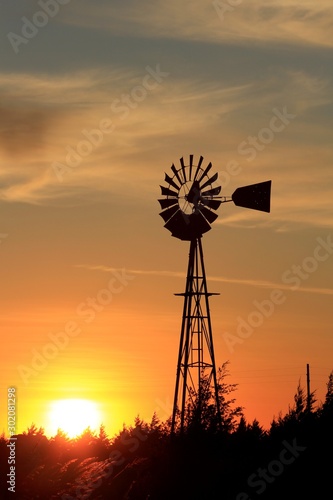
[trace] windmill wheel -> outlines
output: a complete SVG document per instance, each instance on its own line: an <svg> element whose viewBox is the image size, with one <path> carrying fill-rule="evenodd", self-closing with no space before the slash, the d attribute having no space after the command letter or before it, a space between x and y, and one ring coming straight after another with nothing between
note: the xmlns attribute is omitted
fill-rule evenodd
<svg viewBox="0 0 333 500"><path fill-rule="evenodd" d="M197 165L193 165L193 155L189 155L189 165L185 165L183 157L180 160L180 168L177 169L174 164L171 166L172 176L165 174L165 181L169 187L160 186L163 199L158 200L161 206L162 211L160 215L165 222L164 226L171 232L173 236L183 240L189 241L198 238L211 229L211 224L216 220L217 216L215 212L223 201L217 199L221 190L221 186L213 187L218 177L217 173L210 177L209 173L212 167L210 162L205 169L202 166L203 158L201 155Z"/></svg>

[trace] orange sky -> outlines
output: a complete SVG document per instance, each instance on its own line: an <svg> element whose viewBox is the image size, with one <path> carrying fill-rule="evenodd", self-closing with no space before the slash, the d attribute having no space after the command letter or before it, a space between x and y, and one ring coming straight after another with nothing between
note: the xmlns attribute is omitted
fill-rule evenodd
<svg viewBox="0 0 333 500"><path fill-rule="evenodd" d="M256 418L265 426L291 403L300 377L305 388L306 363L311 365L311 387L322 401L332 364L332 239L332 38L326 34L333 15L326 0L300 7L291 0L273 3L268 11L263 0L241 3L222 16L219 8L196 1L182 8L175 0L169 2L112 4L102 0L92 3L85 0L67 5L30 39L14 48L11 36L4 37L0 78L1 105L0 122L0 223L1 329L4 345L0 355L1 384L0 431L6 431L5 397L9 386L17 387L17 429L20 433L32 423L45 427L49 401L78 396L98 402L109 434L116 432L124 422L131 424L137 414L148 421L155 410L163 420L171 414L183 300L173 294L184 290L189 244L171 237L159 215L160 183L180 157L203 156L218 173L223 195L230 195L239 186L272 179L272 209L270 215L225 204L218 211L219 217L203 241L209 290L221 293L210 301L217 364L230 360L230 383L239 383L236 398L250 421ZM22 34L22 17L34 19L36 4L12 2L1 19L5 33Z"/></svg>

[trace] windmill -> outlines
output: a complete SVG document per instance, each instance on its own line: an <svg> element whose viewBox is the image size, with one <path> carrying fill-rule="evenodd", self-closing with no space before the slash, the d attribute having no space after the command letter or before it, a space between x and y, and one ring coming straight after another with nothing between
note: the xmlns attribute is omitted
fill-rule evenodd
<svg viewBox="0 0 333 500"><path fill-rule="evenodd" d="M205 388L210 387L214 398L214 402L219 427L221 422L217 377L209 303L209 297L216 294L208 292L201 237L211 229L211 225L217 218L216 211L222 203L231 202L238 206L266 212L270 212L271 181L240 187L230 196L220 196L221 186L213 186L218 178L218 173L210 176L212 165L203 166L204 157L200 156L198 163L194 165L194 155L189 155L189 163L185 164L184 158L180 158L180 166L171 165L172 176L165 173L166 186L160 186L163 198L158 200L162 210L160 214L165 223L164 227L169 230L174 237L190 242L190 246L185 291L176 295L184 296L184 300L178 356L171 433L175 432L176 428L183 432L186 418L186 406L190 403L196 407L196 422L200 427L204 402L203 383Z"/></svg>

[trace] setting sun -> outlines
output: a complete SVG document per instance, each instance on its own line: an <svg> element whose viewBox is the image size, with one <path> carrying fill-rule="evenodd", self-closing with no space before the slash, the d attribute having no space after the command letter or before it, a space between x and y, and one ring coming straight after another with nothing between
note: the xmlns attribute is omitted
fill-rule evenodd
<svg viewBox="0 0 333 500"><path fill-rule="evenodd" d="M83 399L64 399L55 401L50 404L49 417L49 426L51 435L55 435L60 428L63 431L71 438L81 434L88 426L92 431L97 430L102 423L102 417L97 404L92 401Z"/></svg>

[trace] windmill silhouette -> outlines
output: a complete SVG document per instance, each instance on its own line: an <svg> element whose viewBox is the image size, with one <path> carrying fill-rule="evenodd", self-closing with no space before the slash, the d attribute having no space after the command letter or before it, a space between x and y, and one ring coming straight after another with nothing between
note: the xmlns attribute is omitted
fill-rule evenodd
<svg viewBox="0 0 333 500"><path fill-rule="evenodd" d="M218 217L215 212L223 202L233 202L238 206L266 212L270 212L271 181L241 187L235 190L232 196L220 196L221 186L212 186L218 179L217 172L210 177L211 163L203 167L203 159L201 155L197 164L193 163L194 156L190 155L188 164L184 163L184 158L180 158L180 167L171 166L172 177L165 173L165 181L168 187L160 186L163 198L158 200L163 211L159 213L165 223L164 227L168 229L174 237L190 242L190 246L185 291L176 295L184 296L184 300L178 357L171 429L172 435L177 429L183 433L186 417L186 408L189 403L196 408L196 424L201 427L204 396L203 391L211 387L219 427L221 427L221 418L211 319L209 305L209 297L216 294L208 292L201 237L211 229L211 225Z"/></svg>

